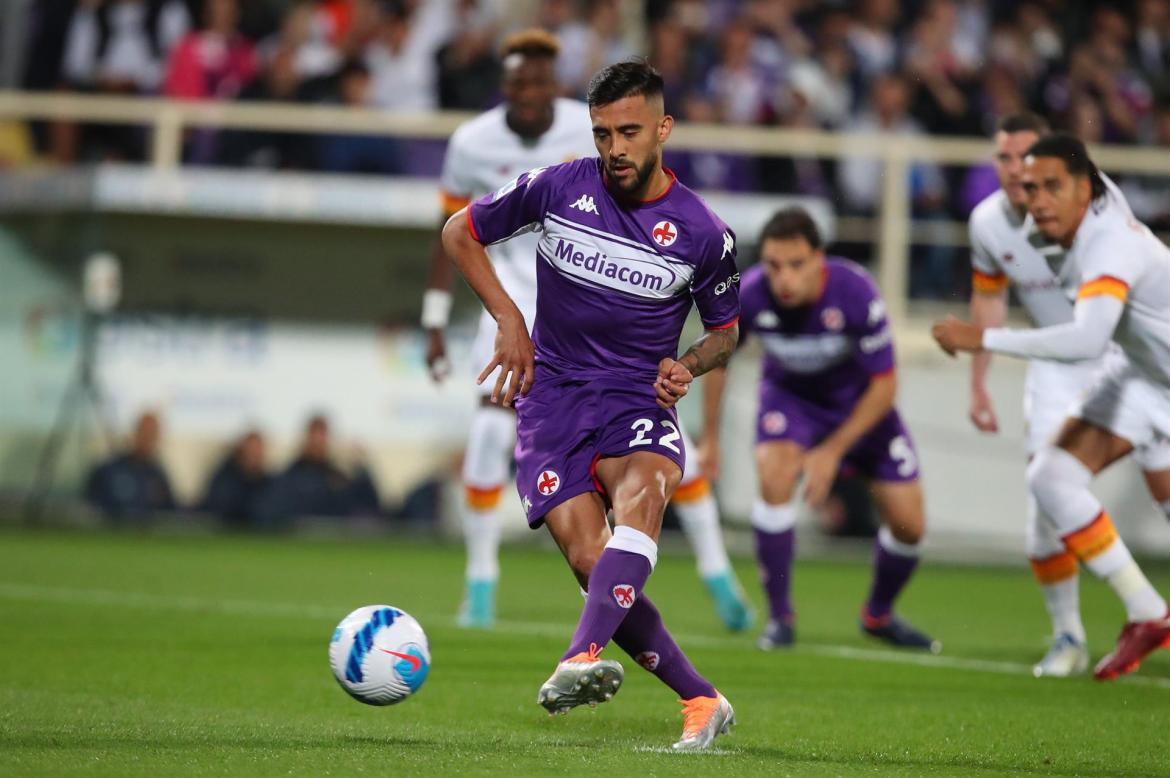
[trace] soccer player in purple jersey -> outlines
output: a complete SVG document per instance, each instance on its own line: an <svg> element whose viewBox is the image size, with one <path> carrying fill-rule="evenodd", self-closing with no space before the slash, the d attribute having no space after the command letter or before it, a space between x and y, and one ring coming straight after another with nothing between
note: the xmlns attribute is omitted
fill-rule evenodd
<svg viewBox="0 0 1170 778"><path fill-rule="evenodd" d="M803 475L803 497L812 506L824 501L839 470L854 470L871 479L871 491L884 522L877 536L871 592L861 611L861 630L894 646L939 650L938 644L894 615L892 605L915 571L925 519L915 446L895 407L896 381L892 338L882 300L869 274L850 261L825 256L818 228L805 210L793 208L777 212L763 229L759 242L760 264L744 272L740 291L742 331L760 337L764 351L755 455L761 494L752 511L758 561L770 607L770 619L757 644L765 650L793 644L795 636L790 590L799 481ZM710 477L717 475L719 412L727 371L718 367L705 380L705 425L700 447Z"/></svg>
<svg viewBox="0 0 1170 778"><path fill-rule="evenodd" d="M537 698L551 714L611 699L625 676L620 662L599 656L611 639L681 697L685 725L675 750L703 749L735 722L731 705L694 667L675 642L643 588L655 564L663 511L682 474L684 455L675 407L695 377L724 364L736 345L739 312L734 234L703 202L662 167L662 148L674 124L664 112L662 77L645 62L631 61L605 67L591 81L587 97L599 156L531 171L452 216L443 229L443 245L498 324L495 352L479 380L500 368L492 396L517 410L517 487L531 526L546 525L586 594L586 603L568 648ZM537 231L537 305L531 340L519 310L501 286L482 247L525 231ZM676 359L681 330L694 302L707 332ZM611 506L615 525L612 533L605 514Z"/></svg>

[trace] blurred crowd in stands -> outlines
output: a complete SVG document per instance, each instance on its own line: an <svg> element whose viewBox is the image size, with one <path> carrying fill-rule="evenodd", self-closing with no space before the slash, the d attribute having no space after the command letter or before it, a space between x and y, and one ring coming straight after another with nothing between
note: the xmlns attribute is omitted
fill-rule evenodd
<svg viewBox="0 0 1170 778"><path fill-rule="evenodd" d="M606 63L637 55L647 57L666 76L668 110L682 121L940 135L988 135L998 118L1029 108L1088 141L1170 146L1170 0L630 0L38 0L32 7L23 85L30 89L213 100L285 101L370 106L390 111L481 110L499 101L497 43L511 31L536 24L557 34L563 47L558 70L564 95L581 97L590 75ZM302 136L286 133L197 130L187 135L183 158L194 163L435 176L441 163L442 143L369 137ZM699 188L821 196L846 215L871 215L880 193L880 173L873 159L756 159L714 152L668 154L681 179ZM143 129L57 124L36 128L38 154L62 162L144 158L148 140ZM990 168L961 169L919 165L910 184L917 219L962 219L996 184ZM916 251L912 296L941 296L954 290L953 251L938 247ZM1128 181L1135 211L1155 228L1170 228L1170 194L1163 182ZM864 261L865 251L848 252Z"/></svg>
<svg viewBox="0 0 1170 778"><path fill-rule="evenodd" d="M299 449L282 470L269 469L265 436L257 429L246 430L208 475L199 497L185 506L176 499L160 450L162 420L158 414L148 410L136 419L125 446L94 466L85 479L83 500L113 523L132 522L166 512L183 511L207 514L234 529L282 530L304 517L332 519L404 519L429 525L439 516L439 485L429 480L411 492L397 509L389 509L382 504L375 481L359 456L345 467L336 454L328 419L320 414L309 417Z"/></svg>

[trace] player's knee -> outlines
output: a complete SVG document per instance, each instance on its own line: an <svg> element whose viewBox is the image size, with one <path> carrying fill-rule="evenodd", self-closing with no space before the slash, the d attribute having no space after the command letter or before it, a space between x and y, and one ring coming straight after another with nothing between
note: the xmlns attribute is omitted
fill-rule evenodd
<svg viewBox="0 0 1170 778"><path fill-rule="evenodd" d="M755 455L762 499L771 504L780 504L788 502L792 499L800 474L803 451L798 445L785 441L760 445L756 448Z"/></svg>
<svg viewBox="0 0 1170 778"><path fill-rule="evenodd" d="M1030 492L1035 499L1041 514L1051 516L1059 512L1068 492L1087 485L1091 476L1086 468L1069 453L1055 446L1049 446L1037 453L1028 466L1026 473L1027 484Z"/></svg>
<svg viewBox="0 0 1170 778"><path fill-rule="evenodd" d="M573 548L566 554L569 565L583 588L587 588L589 576L596 565L603 549L590 546Z"/></svg>
<svg viewBox="0 0 1170 778"><path fill-rule="evenodd" d="M910 545L917 545L922 539L925 529L925 521L920 518L916 519L908 517L900 520L887 522L890 532L897 541Z"/></svg>

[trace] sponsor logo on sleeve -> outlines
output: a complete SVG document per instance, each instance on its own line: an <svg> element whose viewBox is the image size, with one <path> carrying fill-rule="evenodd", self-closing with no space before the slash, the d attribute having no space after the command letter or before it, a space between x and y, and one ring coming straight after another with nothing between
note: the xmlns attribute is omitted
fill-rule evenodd
<svg viewBox="0 0 1170 778"><path fill-rule="evenodd" d="M716 285L714 291L716 296L721 295L730 289L738 286L740 279L740 273L737 273Z"/></svg>
<svg viewBox="0 0 1170 778"><path fill-rule="evenodd" d="M885 326L876 333L862 337L859 341L859 346L862 352L866 354L872 354L889 345L892 341L892 333L889 327Z"/></svg>
<svg viewBox="0 0 1170 778"><path fill-rule="evenodd" d="M886 308L882 299L876 298L869 302L867 317L867 321L870 326L876 325L886 317Z"/></svg>

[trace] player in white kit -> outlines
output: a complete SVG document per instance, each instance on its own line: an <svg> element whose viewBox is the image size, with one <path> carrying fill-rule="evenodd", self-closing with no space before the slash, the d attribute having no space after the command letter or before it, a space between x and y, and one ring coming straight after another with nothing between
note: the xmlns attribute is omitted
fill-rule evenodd
<svg viewBox="0 0 1170 778"><path fill-rule="evenodd" d="M981 327L950 318L935 325L933 335L947 353L988 351L1029 359L1042 359L1073 363L1104 358L1104 366L1055 439L1037 453L1028 469L1028 484L1040 510L1068 553L1115 589L1128 615L1115 649L1098 662L1093 675L1104 681L1135 670L1148 653L1170 645L1170 615L1166 602L1142 572L1089 487L1094 475L1137 448L1162 445L1170 435L1170 251L1139 221L1091 162L1083 143L1069 135L1050 135L1039 140L1027 150L1022 181L1030 215L1039 233L1067 251L1058 279L1077 290L1072 319L1031 330Z"/></svg>
<svg viewBox="0 0 1170 778"><path fill-rule="evenodd" d="M504 103L461 125L450 138L441 176L443 222L476 198L505 186L525 171L596 155L588 107L582 102L556 97L555 61L560 49L556 38L542 30L528 30L509 37L502 47ZM463 524L467 555L465 595L459 618L464 627L490 627L494 621L498 577L499 507L510 473L516 421L513 410L489 402L495 374L480 385L481 402L471 422L462 475L464 486ZM724 548L716 503L707 480L700 474L696 455L689 458L672 503L695 552L698 570L726 627L736 631L748 628L754 619ZM488 248L495 272L531 328L536 304L536 234L521 234ZM445 332L449 317L454 268L437 243L423 301L422 324L428 335L427 362L435 381L442 380L447 371ZM482 311L470 361L477 371L493 355L497 326L487 310ZM696 450L684 434L684 446Z"/></svg>
<svg viewBox="0 0 1170 778"><path fill-rule="evenodd" d="M972 212L969 223L973 271L971 317L974 325L999 328L1005 323L1008 289L1012 287L1034 326L1045 327L1072 321L1075 288L1065 289L1074 279L1064 272L1065 249L1041 234L1027 214L1027 197L1022 184L1025 152L1049 130L1043 119L1029 113L1003 119L995 135L995 165L1001 188L981 202ZM1026 551L1043 594L1054 631L1050 650L1034 667L1035 676L1066 676L1087 670L1088 658L1085 630L1080 616L1077 562L1047 518L1041 515L1035 499L1029 494ZM1104 357L1075 362L1029 359L1024 400L1027 452L1029 460L1054 439L1069 412L1079 401L1103 367ZM1170 507L1170 446L1163 441L1135 447L1134 458L1143 470L1153 498L1166 509ZM971 421L979 430L990 433L998 432L998 421L984 382L991 353L974 354L971 364ZM1125 200L1112 183L1103 177L1103 181L1120 206Z"/></svg>

